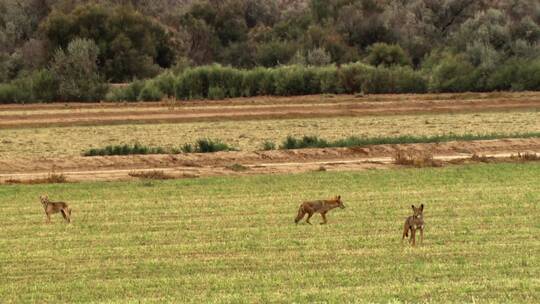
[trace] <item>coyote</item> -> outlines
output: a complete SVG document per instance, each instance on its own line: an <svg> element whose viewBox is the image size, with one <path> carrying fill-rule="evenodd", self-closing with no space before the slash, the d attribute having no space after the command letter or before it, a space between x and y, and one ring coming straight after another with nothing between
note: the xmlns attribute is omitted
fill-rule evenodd
<svg viewBox="0 0 540 304"><path fill-rule="evenodd" d="M424 205L422 204L418 208L413 205L412 206L413 211L413 215L408 217L405 222L404 227L402 242L408 235L409 230L411 231L411 235L409 241L414 247L415 241L416 230L420 230L420 242L423 243L423 232L424 228L423 213Z"/></svg>
<svg viewBox="0 0 540 304"><path fill-rule="evenodd" d="M47 217L47 222L50 223L50 215L56 213L60 212L64 218L69 224L70 222L71 212L71 208L64 202L51 202L46 194L45 195L40 196L41 205L42 204Z"/></svg>
<svg viewBox="0 0 540 304"><path fill-rule="evenodd" d="M306 220L306 223L311 224L309 221L312 215L317 212L321 214L323 221L321 224L327 224L326 213L335 208L339 207L343 210L345 207L342 200L341 201L341 196L336 196L335 198L327 200L322 200L310 201L302 203L298 211L298 214L295 220L296 225L300 220L302 220L305 214L309 214Z"/></svg>

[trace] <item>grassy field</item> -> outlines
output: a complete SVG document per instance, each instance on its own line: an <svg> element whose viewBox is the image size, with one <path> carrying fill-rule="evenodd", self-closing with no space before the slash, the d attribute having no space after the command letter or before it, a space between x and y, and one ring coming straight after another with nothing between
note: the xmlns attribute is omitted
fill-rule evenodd
<svg viewBox="0 0 540 304"><path fill-rule="evenodd" d="M529 303L540 302L540 163L461 166L442 168L369 171L343 173L323 172L294 175L276 175L122 183L95 183L19 186L0 186L2 237L0 243L0 299L2 303L47 302L104 302L111 303L142 302L251 303L274 302L368 302L387 303L424 302ZM328 225L294 225L293 220L301 200L330 197L337 194L342 195L348 209L331 211ZM413 204L425 203L426 232L424 245L414 248L400 243L402 225ZM44 191L52 198L70 202L73 208L73 223L66 226L56 214L51 225L44 224L45 217L37 198ZM311 222L318 223L320 218L317 214Z"/></svg>
<svg viewBox="0 0 540 304"><path fill-rule="evenodd" d="M167 123L161 124L119 125L71 127L32 128L24 129L0 129L0 159L6 159L24 157L75 156L90 148L99 148L109 145L132 144L138 142L144 145L168 148L179 147L185 143L191 143L202 137L218 139L236 148L246 151L260 150L263 142L269 140L279 144L288 136L316 135L329 140L341 139L350 136L381 137L407 135L439 135L452 133L459 134L516 133L534 132L540 130L540 122L537 111L518 111L507 113L436 114L357 117L271 120L207 122L173 124Z"/></svg>

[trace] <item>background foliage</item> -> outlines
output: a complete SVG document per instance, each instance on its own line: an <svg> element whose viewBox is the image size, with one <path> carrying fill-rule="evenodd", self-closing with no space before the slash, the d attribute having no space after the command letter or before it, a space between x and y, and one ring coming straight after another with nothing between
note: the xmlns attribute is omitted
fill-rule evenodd
<svg viewBox="0 0 540 304"><path fill-rule="evenodd" d="M75 1L57 0L0 0L0 84L0 102L45 101L74 98L60 89L65 87L54 72L57 56L61 51L66 52L70 44L77 39L93 41L98 50L95 62L99 82L127 82L154 77L168 69L167 74L183 75L186 67L219 64L240 69L254 69L246 81L258 82L261 75L257 67L273 68L293 64L297 66L340 66L356 62L378 67L410 69L421 72L427 81L423 86L432 91L539 90L540 24L540 2L533 0L509 0L505 1L441 0L384 1L364 0L224 0L162 0L152 1L118 0ZM247 95L235 88L226 88L221 84L198 93L202 97L221 98L233 95ZM149 85L135 97L147 100L159 99L164 88L157 90ZM41 85L54 82L60 83L50 86L46 95L33 91L34 81ZM94 85L88 85L89 92L82 100L101 99L103 94L96 94ZM297 78L295 84L280 85L277 94L288 94L299 83ZM383 88L371 87L370 92L381 92L396 85L384 83ZM390 81L387 75L375 73L375 82ZM270 92L258 88L248 95ZM339 90L334 88L322 92Z"/></svg>

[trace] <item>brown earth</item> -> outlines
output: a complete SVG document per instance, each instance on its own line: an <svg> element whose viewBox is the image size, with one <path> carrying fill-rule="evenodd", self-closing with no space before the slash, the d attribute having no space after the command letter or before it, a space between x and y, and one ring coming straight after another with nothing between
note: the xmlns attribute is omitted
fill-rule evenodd
<svg viewBox="0 0 540 304"><path fill-rule="evenodd" d="M508 93L490 93L374 95L364 96L340 95L324 95L289 97L269 97L241 98L218 101L119 103L80 103L21 105L0 105L0 128L36 127L136 123L181 122L212 120L244 120L309 117L389 115L431 113L531 111L540 111L540 92ZM521 152L540 152L540 138L424 144L380 145L357 148L335 148L246 152L222 152L207 154L147 155L128 156L42 158L20 158L0 161L0 182L13 181L24 181L50 177L51 172L64 175L68 181L103 180L117 180L132 179L144 171L158 170L169 176L178 177L188 177L277 173L291 173L318 170L356 170L370 168L386 168L394 166L392 157L399 151L429 152L438 160L446 161L469 158L474 154L504 157Z"/></svg>
<svg viewBox="0 0 540 304"><path fill-rule="evenodd" d="M540 110L540 92L528 92L526 93L455 94L395 95L370 95L366 97L357 97L350 95L327 96L323 95L273 98L267 97L241 98L222 101L202 102L170 102L121 104L99 103L88 104L8 105L0 106L0 128L6 128L89 125L136 123L179 122L269 119L315 117L387 115L438 113L478 112L520 110Z"/></svg>
<svg viewBox="0 0 540 304"><path fill-rule="evenodd" d="M154 170L159 170L173 177L191 177L279 173L293 173L320 170L356 170L370 168L387 168L393 166L393 157L398 151L419 152L428 152L434 155L435 159L448 162L458 159L469 159L473 154L507 158L512 154L527 152L540 153L540 138L530 139L512 139L424 144L377 145L361 148L335 148L241 152L195 153L170 155L107 156L60 158L25 159L7 162L0 162L0 183L12 180L24 181L39 178L45 178L53 172L64 175L68 181L109 180L126 180L133 179L133 173Z"/></svg>

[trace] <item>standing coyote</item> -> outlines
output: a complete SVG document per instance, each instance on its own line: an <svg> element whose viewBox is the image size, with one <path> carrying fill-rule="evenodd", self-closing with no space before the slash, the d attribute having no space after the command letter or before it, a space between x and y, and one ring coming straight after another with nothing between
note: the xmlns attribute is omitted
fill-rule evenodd
<svg viewBox="0 0 540 304"><path fill-rule="evenodd" d="M64 218L69 224L70 222L71 212L71 208L64 202L51 202L46 194L45 195L40 196L41 205L42 204L47 217L47 222L50 223L50 215L56 213L60 212Z"/></svg>
<svg viewBox="0 0 540 304"><path fill-rule="evenodd" d="M311 224L309 221L312 215L317 212L321 214L323 221L321 224L327 224L326 213L335 208L339 207L342 209L346 208L341 200L341 196L336 196L335 198L327 200L322 200L310 201L302 203L298 211L298 214L295 220L296 225L300 220L302 220L305 214L309 214L306 220L306 223Z"/></svg>
<svg viewBox="0 0 540 304"><path fill-rule="evenodd" d="M413 211L413 215L408 217L405 222L404 227L402 242L408 235L409 229L411 232L411 234L409 242L414 246L415 244L415 240L416 230L420 230L420 242L423 243L423 232L424 228L423 213L424 205L422 204L418 208L413 205L412 206Z"/></svg>

